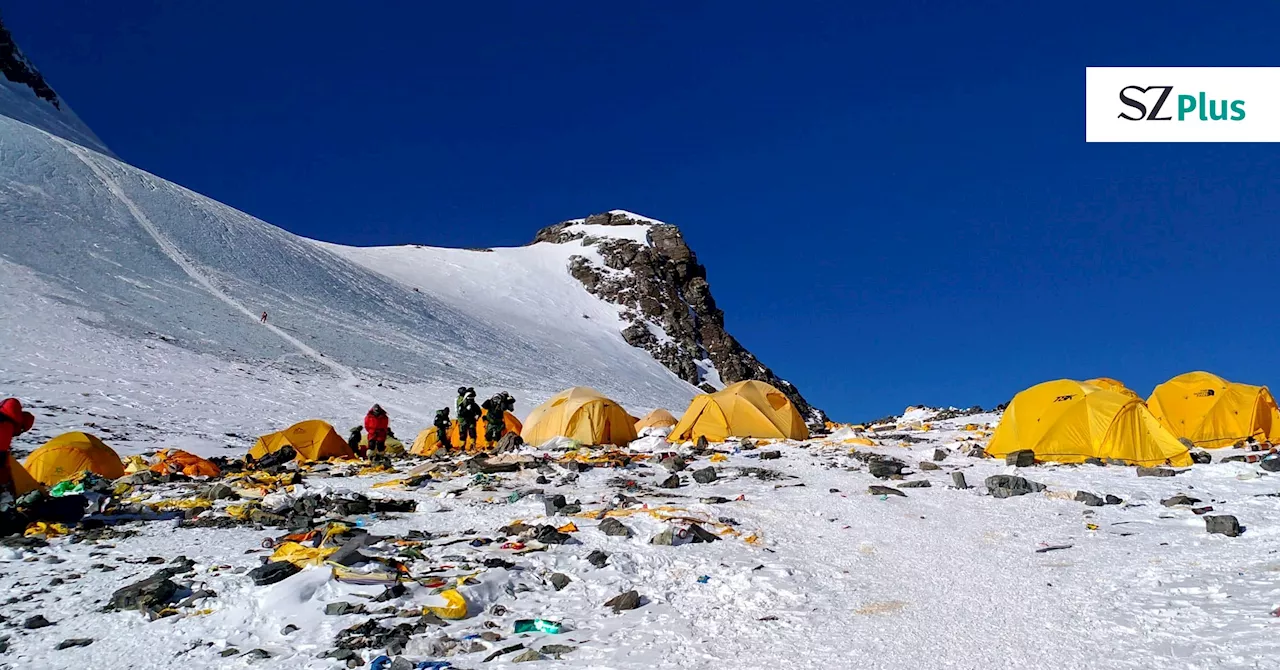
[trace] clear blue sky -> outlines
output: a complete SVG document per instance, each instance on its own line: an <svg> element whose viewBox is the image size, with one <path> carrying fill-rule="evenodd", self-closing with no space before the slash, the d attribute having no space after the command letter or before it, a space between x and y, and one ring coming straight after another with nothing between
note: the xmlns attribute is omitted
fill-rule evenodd
<svg viewBox="0 0 1280 670"><path fill-rule="evenodd" d="M1207 369L1244 382L1280 383L1274 273L1280 176L1279 145L1087 145L1083 138L1083 84L1086 65L1278 65L1276 3L1047 3L921 2L871 3L331 2L13 0L2 7L19 43L82 118L125 160L303 235L350 244L512 245L525 243L540 226L612 208L629 209L680 225L708 271L731 333L837 419L859 419L901 410L907 403L994 405L1031 383L1058 377L1115 376L1145 395L1159 381L1190 369Z"/></svg>

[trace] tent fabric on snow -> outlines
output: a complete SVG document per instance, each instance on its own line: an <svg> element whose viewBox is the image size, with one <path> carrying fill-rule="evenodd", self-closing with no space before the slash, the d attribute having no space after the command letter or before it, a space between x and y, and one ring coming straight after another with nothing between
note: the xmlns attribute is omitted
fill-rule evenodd
<svg viewBox="0 0 1280 670"><path fill-rule="evenodd" d="M148 468L153 472L161 474L180 473L190 477L204 476L209 477L218 477L221 473L217 465L208 460L182 450L163 450L157 453L158 462Z"/></svg>
<svg viewBox="0 0 1280 670"><path fill-rule="evenodd" d="M422 456L432 456L439 448L440 444L433 426L420 431L410 449L411 453ZM496 445L489 442L485 437L485 418L488 412L482 409L481 417L476 426L477 437L472 452L486 451ZM509 411L504 413L504 425L507 432L520 434L523 426L519 419ZM459 438L460 430L458 422L454 419L451 423L449 431L450 442L454 450L458 450L461 442Z"/></svg>
<svg viewBox="0 0 1280 670"><path fill-rule="evenodd" d="M619 404L593 389L585 387L574 387L561 392L533 410L526 419L521 435L525 442L536 445L542 444L557 436L572 439L584 445L607 445L623 446L636 439L635 422Z"/></svg>
<svg viewBox="0 0 1280 670"><path fill-rule="evenodd" d="M657 428L674 426L679 422L671 413L664 409L659 408L652 411L644 417L636 422L635 427L637 433L647 428Z"/></svg>
<svg viewBox="0 0 1280 670"><path fill-rule="evenodd" d="M804 421L786 396L769 384L754 379L733 384L716 393L697 395L667 439L673 442L691 441L703 436L712 442L722 442L729 437L805 440L810 436Z"/></svg>
<svg viewBox="0 0 1280 670"><path fill-rule="evenodd" d="M282 431L262 436L248 454L256 460L287 446L291 446L296 450L299 460L315 461L335 458L354 457L355 455L331 425L321 420L312 419L298 423Z"/></svg>
<svg viewBox="0 0 1280 670"><path fill-rule="evenodd" d="M10 454L8 457L8 465L11 475L14 487L14 493L19 497L35 490L43 488L40 482L36 481L28 471Z"/></svg>
<svg viewBox="0 0 1280 670"><path fill-rule="evenodd" d="M52 486L85 471L113 480L125 475L123 464L118 454L94 435L76 431L67 433L54 438L30 454L24 463L26 469L35 480L47 486Z"/></svg>
<svg viewBox="0 0 1280 670"><path fill-rule="evenodd" d="M1276 401L1267 387L1233 383L1207 372L1190 372L1176 377L1156 387L1147 403L1151 411L1169 431L1179 438L1186 438L1199 447L1210 448L1228 447L1249 437L1272 443L1280 443L1280 415Z"/></svg>
<svg viewBox="0 0 1280 670"><path fill-rule="evenodd" d="M1105 377L1100 377L1085 381L1084 383L1093 385L1105 390L1115 391L1141 400L1141 396L1116 379Z"/></svg>
<svg viewBox="0 0 1280 670"><path fill-rule="evenodd" d="M1121 393L1074 380L1057 380L1036 385L1017 394L1006 409L986 451L992 457L1003 457L1020 450L1031 449L1038 460L1078 464L1089 458L1113 459L1136 465L1149 466L1165 464L1182 467L1192 465L1189 450L1162 426L1140 400Z"/></svg>

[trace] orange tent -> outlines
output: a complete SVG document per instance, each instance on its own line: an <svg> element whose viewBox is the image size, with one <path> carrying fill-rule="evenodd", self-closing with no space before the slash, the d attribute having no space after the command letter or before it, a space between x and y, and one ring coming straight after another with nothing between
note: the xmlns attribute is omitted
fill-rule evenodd
<svg viewBox="0 0 1280 670"><path fill-rule="evenodd" d="M216 477L221 474L220 470L213 462L182 450L161 450L157 455L160 460L149 469L160 474L180 473L192 477L202 476Z"/></svg>

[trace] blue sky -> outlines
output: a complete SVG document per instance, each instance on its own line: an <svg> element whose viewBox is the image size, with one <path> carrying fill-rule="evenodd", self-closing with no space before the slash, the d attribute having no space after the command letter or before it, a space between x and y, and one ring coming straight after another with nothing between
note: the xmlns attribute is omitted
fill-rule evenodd
<svg viewBox="0 0 1280 670"><path fill-rule="evenodd" d="M1083 128L1084 68L1089 65L1274 65L1280 5L1235 3L1228 12L1211 3L884 3L601 3L217 2L15 0L2 8L15 37L53 85L111 148L130 162L300 234L342 243L494 246L526 243L545 224L620 207L678 224L705 265L732 334L821 407L847 421L882 415L914 403L993 406L1031 383L1059 377L1115 376L1145 394L1162 379L1196 368L1255 383L1280 382L1273 243L1280 204L1280 161L1274 145L1088 145Z"/></svg>

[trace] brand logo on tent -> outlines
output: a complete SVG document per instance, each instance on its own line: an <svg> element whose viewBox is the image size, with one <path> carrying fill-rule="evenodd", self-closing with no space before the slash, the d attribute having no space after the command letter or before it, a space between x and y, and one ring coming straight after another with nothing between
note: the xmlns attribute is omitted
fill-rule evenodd
<svg viewBox="0 0 1280 670"><path fill-rule="evenodd" d="M1074 394L1065 395L1059 396L1055 398L1054 402L1068 401L1074 398L1076 396Z"/></svg>
<svg viewBox="0 0 1280 670"><path fill-rule="evenodd" d="M1204 390L1197 391L1193 394L1197 397L1211 397L1215 395L1215 391L1212 389L1202 389Z"/></svg>

